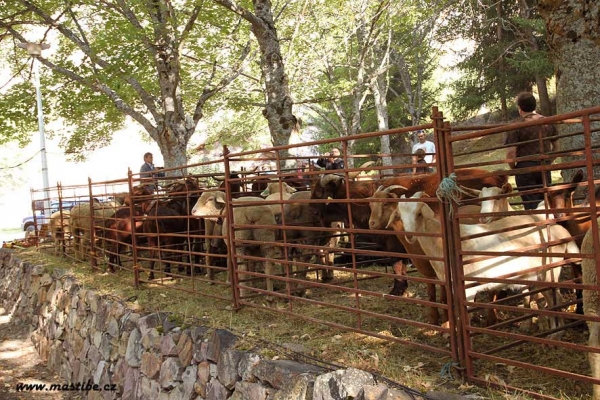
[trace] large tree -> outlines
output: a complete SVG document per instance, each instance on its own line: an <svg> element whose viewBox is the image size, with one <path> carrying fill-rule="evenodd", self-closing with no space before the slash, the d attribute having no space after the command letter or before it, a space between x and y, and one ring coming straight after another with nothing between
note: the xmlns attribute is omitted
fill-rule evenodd
<svg viewBox="0 0 600 400"><path fill-rule="evenodd" d="M212 97L224 88L239 74L250 48L248 29L235 20L240 18L230 13L223 14L218 6L211 2L182 1L176 3L166 0L91 0L78 2L15 0L0 8L0 27L4 30L3 39L11 38L15 48L10 57L16 74L27 69L23 67L27 54L15 45L20 42L52 41L52 50L37 59L54 74L44 78L44 86L52 89L46 92L46 116L64 121L75 128L63 139L67 154L79 155L109 141L113 132L122 125L126 116L135 120L159 146L167 167L183 166L187 163L186 147ZM15 85L6 92L0 105L0 129L22 137L29 126L22 122L28 109L21 85Z"/></svg>
<svg viewBox="0 0 600 400"><path fill-rule="evenodd" d="M431 75L435 62L431 48L434 24L439 8L436 2L426 2L431 7L423 7L423 3L406 0L400 2L355 0L351 2L344 2L344 7L332 2L330 12L308 13L315 21L312 25L315 36L325 38L318 42L307 41L306 46L319 56L313 69L322 73L315 77L321 84L315 88L314 98L322 100L317 103L307 103L315 115L311 119L327 137L349 136L368 131L384 131L390 128L418 124L426 114L422 113L423 107L427 108L427 98L426 81ZM380 153L387 154L410 153L411 141L407 135L393 137L383 136L378 144L371 141L349 142L353 153ZM385 165L390 165L393 157L381 157Z"/></svg>
<svg viewBox="0 0 600 400"><path fill-rule="evenodd" d="M262 115L267 119L274 146L288 145L292 130L297 129L298 121L292 112L293 101L291 95L283 58L280 47L277 31L270 0L253 0L254 13L230 0L213 0L218 4L240 16L250 24L250 28L258 42L261 54L260 64L264 85L265 101Z"/></svg>
<svg viewBox="0 0 600 400"><path fill-rule="evenodd" d="M557 81L557 113L564 113L600 105L600 2L583 0L567 0L563 1L539 0L538 5L541 15L545 18L548 34L548 39L556 71ZM560 142L564 150L585 148L583 135L576 135ZM561 126L560 129L566 132L575 129L580 129L580 126ZM600 142L600 133L596 132L592 135L592 140L595 145ZM570 181L573 171L563 171L564 178Z"/></svg>

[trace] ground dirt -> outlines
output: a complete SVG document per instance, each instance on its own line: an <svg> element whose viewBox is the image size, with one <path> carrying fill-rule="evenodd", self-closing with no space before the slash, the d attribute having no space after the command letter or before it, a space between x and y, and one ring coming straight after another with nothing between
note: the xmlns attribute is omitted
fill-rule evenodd
<svg viewBox="0 0 600 400"><path fill-rule="evenodd" d="M43 384L50 385L55 383L64 384L63 380L45 366L45 362L39 356L30 338L29 325L20 325L11 320L11 316L7 311L0 307L0 398L4 400L31 399L49 399L54 400L65 399L74 400L83 398L82 394L44 391L17 391L18 383L29 384Z"/></svg>

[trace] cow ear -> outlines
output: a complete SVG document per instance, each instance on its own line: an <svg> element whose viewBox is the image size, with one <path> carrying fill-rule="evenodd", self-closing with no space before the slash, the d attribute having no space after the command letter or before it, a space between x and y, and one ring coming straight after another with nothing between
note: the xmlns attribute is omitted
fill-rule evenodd
<svg viewBox="0 0 600 400"><path fill-rule="evenodd" d="M513 189L511 184L507 182L507 183L502 186L502 194L512 193Z"/></svg>
<svg viewBox="0 0 600 400"><path fill-rule="evenodd" d="M423 203L421 205L421 212L425 218L431 219L435 217L433 210L427 205L427 204Z"/></svg>
<svg viewBox="0 0 600 400"><path fill-rule="evenodd" d="M385 229L389 229L392 223L397 220L401 219L400 216L399 211L397 207L395 207L393 212L391 214L385 227Z"/></svg>
<svg viewBox="0 0 600 400"><path fill-rule="evenodd" d="M260 196L262 197L266 197L270 195L270 190L267 186L267 188L261 192Z"/></svg>
<svg viewBox="0 0 600 400"><path fill-rule="evenodd" d="M225 198L224 196L216 195L215 196L215 202L220 204L225 205L226 203Z"/></svg>

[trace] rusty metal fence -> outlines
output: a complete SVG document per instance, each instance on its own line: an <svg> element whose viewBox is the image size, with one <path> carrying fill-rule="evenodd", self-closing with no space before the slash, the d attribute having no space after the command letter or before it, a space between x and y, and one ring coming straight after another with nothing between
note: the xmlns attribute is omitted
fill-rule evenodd
<svg viewBox="0 0 600 400"><path fill-rule="evenodd" d="M114 271L137 286L150 283L231 304L233 308L250 307L376 338L412 349L440 369L462 373L470 382L523 392L539 398L585 397L600 380L592 378L586 356L600 351L587 345L586 321L600 322L600 318L575 312L582 301L578 289L599 290L598 285L582 285L578 267L581 259L594 259L600 266L600 252L584 253L566 243L581 242L583 234L572 230L584 218L597 233L594 168L599 164L597 138L600 107L543 119L557 126L559 150L528 159L539 165L510 171L504 141L505 132L537 123L458 127L445 122L441 113L433 109L432 124L262 150L234 153L225 148L221 159L180 167L150 182L131 172L121 180L51 188L49 193L57 211L37 237L54 245L43 249L88 263L93 269ZM364 149L385 136L393 144L422 129L429 131L437 149L432 179L411 174L415 166L411 152L388 154L358 154L350 149ZM552 179L541 186L479 196L467 187L475 182L508 181L513 189L515 172L550 171ZM340 145L346 169L325 172L316 167L315 147ZM434 210L438 216L427 230L409 230L404 219L415 208ZM534 231L540 239L533 245L506 248L486 247L491 240L511 241L516 232ZM518 194L543 193L543 208L525 210ZM275 183L274 191L292 187L291 198L274 196L257 203L269 183ZM568 387L538 384L548 375L578 383ZM583 170L584 180L564 183L560 172ZM509 207L499 211L482 212L483 201L494 201ZM527 268L503 271L503 266L511 258ZM43 190L32 191L33 207L45 200ZM207 201L219 208L209 214L197 212ZM561 193L568 193L560 204L551 200ZM600 248L598 234L593 234L595 249ZM386 210L378 222L374 210ZM557 225L569 226L567 235ZM158 190L148 191L148 182Z"/></svg>

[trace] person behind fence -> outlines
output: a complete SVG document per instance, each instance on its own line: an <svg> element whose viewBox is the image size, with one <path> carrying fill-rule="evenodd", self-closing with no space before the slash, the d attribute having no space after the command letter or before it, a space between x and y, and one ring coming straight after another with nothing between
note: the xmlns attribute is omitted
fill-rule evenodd
<svg viewBox="0 0 600 400"><path fill-rule="evenodd" d="M157 178L166 176L164 172L158 172L157 170L163 169L160 167L155 167L153 163L153 154L149 152L144 154L144 163L140 169L140 179L142 184L147 184L152 190L156 190L156 182Z"/></svg>
<svg viewBox="0 0 600 400"><path fill-rule="evenodd" d="M324 157L317 159L317 165L327 170L340 169L344 169L344 160L340 156L340 151L338 147L333 147L330 152L324 153Z"/></svg>
<svg viewBox="0 0 600 400"><path fill-rule="evenodd" d="M536 159L520 161L514 158L537 156L558 150L557 128L553 125L547 124L520 128L507 133L505 145L514 145L506 149L509 168L516 169L535 167L551 164L553 158L543 161ZM544 173L540 170L523 173L515 172L516 189L521 191L544 187L544 174L547 186L551 185L551 174L549 170ZM536 100L532 92L520 92L515 99L520 117L515 122L538 120L545 117L536 112ZM544 200L544 193L522 194L521 196L525 210L537 208L540 202ZM541 137L543 144L539 144Z"/></svg>
<svg viewBox="0 0 600 400"><path fill-rule="evenodd" d="M416 165L417 163L416 172L418 174L428 173L432 172L432 168L422 164L426 164L425 157L425 150L424 150L420 148L415 151L415 155L417 159Z"/></svg>
<svg viewBox="0 0 600 400"><path fill-rule="evenodd" d="M413 146L412 151L413 154L412 161L414 165L413 169L413 173L417 173L417 167L416 165L418 161L417 157L415 154L418 149L422 149L426 154L424 158L425 163L432 164L430 163L435 163L436 159L435 151L436 153L435 145L433 142L426 140L426 132L420 129L417 133L418 142ZM429 172L433 171L433 167L429 167Z"/></svg>

